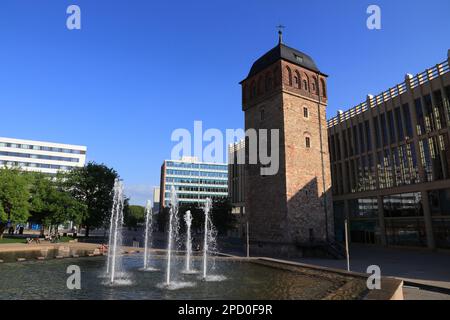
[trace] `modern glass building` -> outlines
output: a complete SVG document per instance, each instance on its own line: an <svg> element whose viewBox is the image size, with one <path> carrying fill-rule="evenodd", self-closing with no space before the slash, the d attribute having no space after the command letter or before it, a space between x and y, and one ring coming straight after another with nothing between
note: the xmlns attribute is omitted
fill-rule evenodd
<svg viewBox="0 0 450 320"><path fill-rule="evenodd" d="M344 219L350 220L350 238L352 242L398 246L406 246L450 249L450 91L449 52L447 60L414 76L407 74L404 82L376 96L368 96L365 102L345 112L338 112L337 116L328 121L328 134L330 150L336 236L339 241L344 238Z"/></svg>
<svg viewBox="0 0 450 320"><path fill-rule="evenodd" d="M174 185L180 205L191 204L195 203L201 205L205 202L206 198L223 198L228 196L228 169L227 164L209 163L199 162L195 157L184 157L180 160L165 160L161 168L160 203L162 207L168 207L170 198L170 190Z"/></svg>
<svg viewBox="0 0 450 320"><path fill-rule="evenodd" d="M0 137L0 167L7 166L9 167L16 166L24 170L44 173L54 175L59 171L67 171L73 168L85 166L87 148L83 146L28 140L17 139Z"/></svg>

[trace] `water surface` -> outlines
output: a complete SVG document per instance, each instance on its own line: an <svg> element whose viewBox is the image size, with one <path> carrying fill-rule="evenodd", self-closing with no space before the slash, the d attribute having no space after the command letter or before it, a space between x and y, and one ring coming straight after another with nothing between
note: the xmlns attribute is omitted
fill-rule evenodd
<svg viewBox="0 0 450 320"><path fill-rule="evenodd" d="M110 286L104 275L106 258L102 256L78 258L56 259L41 261L29 261L18 263L0 263L0 299L321 299L337 289L343 283L320 277L305 275L296 272L281 270L240 260L216 259L215 263L210 263L209 275L217 275L222 277L211 277L223 281L202 281L199 274L189 274L175 273L175 281L182 282L193 282L195 286L172 290L168 290L158 285L164 283L166 259L161 258L153 259L151 265L161 270L156 272L144 272L139 270L142 266L142 255L135 254L123 257L126 280L123 285ZM81 270L81 290L69 290L65 284L69 275L66 271L69 265L78 265ZM196 258L192 261L194 269L201 269L201 259ZM181 271L184 266L184 260L178 257L175 262Z"/></svg>

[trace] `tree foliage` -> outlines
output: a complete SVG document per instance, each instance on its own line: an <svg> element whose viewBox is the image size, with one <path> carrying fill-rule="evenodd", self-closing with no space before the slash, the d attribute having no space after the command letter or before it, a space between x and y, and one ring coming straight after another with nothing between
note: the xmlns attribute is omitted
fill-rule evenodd
<svg viewBox="0 0 450 320"><path fill-rule="evenodd" d="M68 191L64 189L64 176L60 175L53 179L48 176L41 173L30 173L29 176L31 196L30 205L31 203L31 219L35 222L40 223L46 226L58 225L72 220L76 224L80 224L87 214L87 209L84 203L81 202L72 196Z"/></svg>
<svg viewBox="0 0 450 320"><path fill-rule="evenodd" d="M185 231L186 225L184 219L184 218L186 211L190 210L191 212L192 220L191 229L193 233L198 232L202 230L204 225L204 213L203 208L202 208L196 203L192 203L194 204L184 205L180 206L178 211L180 224L180 230L183 234Z"/></svg>
<svg viewBox="0 0 450 320"><path fill-rule="evenodd" d="M214 200L213 200L211 213L211 218L212 222L219 234L223 235L230 229L234 228L235 222L235 217L231 211L232 206L230 200L227 198L219 198ZM185 211L191 210L192 222L191 229L193 233L203 230L205 221L204 210L198 203L194 203L187 205L182 205L179 207L178 214L180 228L180 232L184 234L186 226L184 220ZM169 219L169 207L164 207L160 212L157 219L160 232L166 229Z"/></svg>
<svg viewBox="0 0 450 320"><path fill-rule="evenodd" d="M106 226L112 205L113 199L113 193L114 183L118 176L117 172L103 164L98 164L90 162L83 167L74 169L65 175L65 185L72 195L76 199L85 205L87 211L81 223L86 227L86 236L88 236L91 227L96 228Z"/></svg>
<svg viewBox="0 0 450 320"><path fill-rule="evenodd" d="M26 175L17 169L15 168L5 168L0 169L0 239L8 223L8 222L15 223L25 223L29 216L30 198L30 194L28 186L28 181Z"/></svg>
<svg viewBox="0 0 450 320"><path fill-rule="evenodd" d="M128 228L133 228L137 227L138 224L146 222L145 221L145 207L137 205L129 205L124 207L124 220L125 226L130 227Z"/></svg>
<svg viewBox="0 0 450 320"><path fill-rule="evenodd" d="M213 200L211 216L212 222L218 231L219 235L223 235L227 233L226 232L234 227L236 221L235 216L231 213L232 206L229 198L218 198Z"/></svg>

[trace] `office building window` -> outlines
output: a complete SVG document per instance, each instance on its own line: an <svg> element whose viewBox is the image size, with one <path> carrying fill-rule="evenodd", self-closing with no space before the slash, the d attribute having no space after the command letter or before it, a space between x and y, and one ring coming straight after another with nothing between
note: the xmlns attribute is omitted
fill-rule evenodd
<svg viewBox="0 0 450 320"><path fill-rule="evenodd" d="M412 217L423 216L423 208L422 201L420 193L406 193L402 194L398 194L383 197L384 216L389 218L396 217Z"/></svg>
<svg viewBox="0 0 450 320"><path fill-rule="evenodd" d="M395 136L395 128L394 126L395 124L393 116L393 112L392 111L388 111L387 115L389 132L390 142L391 144L395 142L396 141Z"/></svg>
<svg viewBox="0 0 450 320"><path fill-rule="evenodd" d="M355 151L355 155L359 155L360 153L358 138L357 130L357 126L356 125L352 127L353 143Z"/></svg>
<svg viewBox="0 0 450 320"><path fill-rule="evenodd" d="M383 145L384 147L388 145L388 141L387 128L386 123L385 114L381 114L383 115L380 115L381 128L382 136Z"/></svg>
<svg viewBox="0 0 450 320"><path fill-rule="evenodd" d="M374 127L375 135L376 149L381 148L381 138L379 130L379 126L378 117L375 117L374 120Z"/></svg>
<svg viewBox="0 0 450 320"><path fill-rule="evenodd" d="M428 192L429 194L429 198L431 214L434 216L450 216L450 189L441 189L439 190L433 190Z"/></svg>
<svg viewBox="0 0 450 320"><path fill-rule="evenodd" d="M433 231L435 243L437 248L448 249L450 249L450 219L446 218L444 219L433 219L432 223L433 227Z"/></svg>
<svg viewBox="0 0 450 320"><path fill-rule="evenodd" d="M402 107L404 121L405 121L406 130L407 138L411 138L413 137L412 124L411 116L408 104L404 104Z"/></svg>
<svg viewBox="0 0 450 320"><path fill-rule="evenodd" d="M386 227L386 235L387 241L389 245L419 246L426 247L426 236L424 218L416 218L414 219L386 219L385 223Z"/></svg>
<svg viewBox="0 0 450 320"><path fill-rule="evenodd" d="M425 122L426 132L428 133L437 129L437 124L436 120L439 120L436 118L436 114L434 114L433 109L431 96L428 94L423 97L424 101L424 106L426 114L425 118Z"/></svg>
<svg viewBox="0 0 450 320"><path fill-rule="evenodd" d="M365 126L366 141L367 147L367 151L371 151L372 149L371 133L369 121L367 119L364 124Z"/></svg>
<svg viewBox="0 0 450 320"><path fill-rule="evenodd" d="M402 121L401 112L400 107L397 107L394 112L395 112L395 119L397 127L398 137L397 143L398 142L400 142L404 140L403 124Z"/></svg>
<svg viewBox="0 0 450 320"><path fill-rule="evenodd" d="M422 99L418 98L416 99L415 100L415 107L417 123L417 129L418 135L421 135L425 134L425 123L421 100Z"/></svg>
<svg viewBox="0 0 450 320"><path fill-rule="evenodd" d="M363 198L359 199L349 200L349 213L351 218L374 218L378 216L378 205L377 198Z"/></svg>
<svg viewBox="0 0 450 320"><path fill-rule="evenodd" d="M436 117L436 124L438 129L440 129L443 127L447 127L447 123L444 111L444 107L443 98L441 92L441 90L437 90L433 92L433 97L435 102L435 106L434 113Z"/></svg>

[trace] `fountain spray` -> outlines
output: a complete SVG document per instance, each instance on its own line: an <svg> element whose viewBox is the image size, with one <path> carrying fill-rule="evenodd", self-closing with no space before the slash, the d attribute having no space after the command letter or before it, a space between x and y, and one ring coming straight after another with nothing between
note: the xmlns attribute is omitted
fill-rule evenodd
<svg viewBox="0 0 450 320"><path fill-rule="evenodd" d="M204 229L204 238L203 259L203 279L206 279L207 273L207 262L208 242L208 236L209 238L208 231L208 227L209 215L211 207L211 199L207 197L204 209L205 218Z"/></svg>
<svg viewBox="0 0 450 320"><path fill-rule="evenodd" d="M123 183L117 178L114 185L114 196L113 207L111 215L110 237L109 242L110 245L108 249L109 252L107 269L109 273L110 277L110 284L114 283L116 272L118 266L119 260L119 252L122 240L122 234L121 236L123 221L123 208L124 204L123 189Z"/></svg>
<svg viewBox="0 0 450 320"><path fill-rule="evenodd" d="M150 200L147 200L146 207L146 211L145 232L145 237L144 242L145 240L144 249L144 270L148 269L149 259L149 246L151 246L151 241L152 227L152 204Z"/></svg>
<svg viewBox="0 0 450 320"><path fill-rule="evenodd" d="M169 286L171 278L171 262L173 246L173 242L176 241L178 232L178 206L176 192L174 186L172 186L171 189L170 205L169 228L168 240L167 259L166 281L166 285Z"/></svg>
<svg viewBox="0 0 450 320"><path fill-rule="evenodd" d="M192 247L191 230L192 218L191 212L189 209L185 214L184 219L186 223L187 228L186 235L186 272L190 272L191 271L190 267L191 263Z"/></svg>

